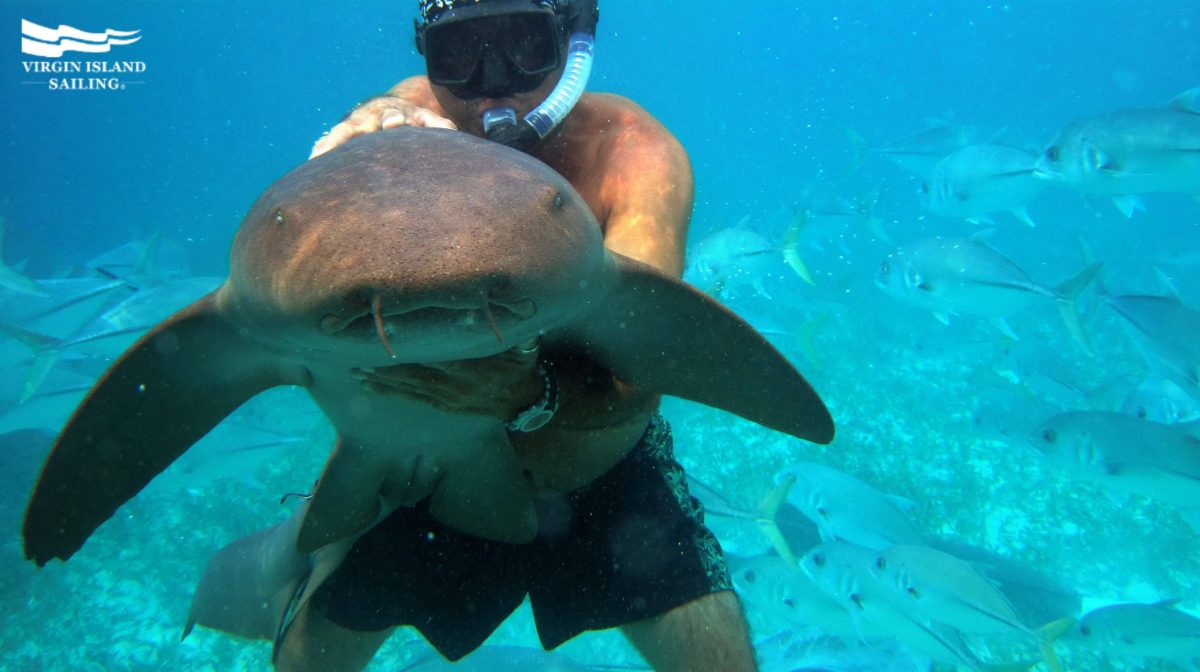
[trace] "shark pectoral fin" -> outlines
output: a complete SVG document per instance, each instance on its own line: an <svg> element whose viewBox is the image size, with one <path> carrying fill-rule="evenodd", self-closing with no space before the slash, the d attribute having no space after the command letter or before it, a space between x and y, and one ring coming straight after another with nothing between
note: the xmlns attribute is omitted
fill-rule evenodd
<svg viewBox="0 0 1200 672"><path fill-rule="evenodd" d="M66 560L80 548L92 532L200 438L244 402L267 388L290 382L260 344L244 336L219 314L214 292L158 325L127 350L89 392L61 433L44 466L25 515L23 530L26 556L40 566L56 557Z"/></svg>
<svg viewBox="0 0 1200 672"><path fill-rule="evenodd" d="M524 476L519 462L506 437L499 436L495 445L486 445L476 451L463 451L461 458L445 464L445 474L431 495L430 512L434 518L460 531L489 539L510 543L526 543L533 540L537 532L537 522L529 485Z"/></svg>
<svg viewBox="0 0 1200 672"><path fill-rule="evenodd" d="M270 640L275 637L289 604L312 571L311 557L297 551L295 541L307 507L301 507L283 522L228 544L210 559L194 595L183 635L187 636L196 624L247 638Z"/></svg>
<svg viewBox="0 0 1200 672"><path fill-rule="evenodd" d="M310 553L330 544L362 533L376 521L382 509L380 493L390 470L378 459L380 451L358 446L341 437L321 475L296 539L297 550L302 553Z"/></svg>
<svg viewBox="0 0 1200 672"><path fill-rule="evenodd" d="M669 394L735 413L758 424L817 443L830 443L834 433L833 420L819 396L801 374L749 324L705 294L642 263L615 254L618 280L608 298L575 322L564 327L564 338L585 350L587 355L623 380L656 393Z"/></svg>

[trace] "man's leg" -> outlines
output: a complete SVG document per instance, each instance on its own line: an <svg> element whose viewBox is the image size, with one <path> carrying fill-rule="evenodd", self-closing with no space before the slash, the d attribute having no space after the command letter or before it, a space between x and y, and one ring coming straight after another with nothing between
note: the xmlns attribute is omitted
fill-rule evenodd
<svg viewBox="0 0 1200 672"><path fill-rule="evenodd" d="M733 591L723 591L703 596L656 617L624 626L621 630L657 672L755 672L757 668L746 622L739 600Z"/></svg>
<svg viewBox="0 0 1200 672"><path fill-rule="evenodd" d="M357 672L365 667L395 628L372 632L350 630L334 623L313 607L310 599L297 613L280 645L275 667L281 672Z"/></svg>

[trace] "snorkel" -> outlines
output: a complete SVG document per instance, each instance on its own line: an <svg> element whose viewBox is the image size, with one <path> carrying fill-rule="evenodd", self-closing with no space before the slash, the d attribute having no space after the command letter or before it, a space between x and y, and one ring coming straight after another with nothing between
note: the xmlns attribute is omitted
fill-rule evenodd
<svg viewBox="0 0 1200 672"><path fill-rule="evenodd" d="M526 152L530 151L562 121L578 102L586 87L591 71L594 52L595 30L598 19L596 0L573 0L569 6L567 21L569 34L567 51L563 73L555 87L543 102L519 120L515 110L507 105L485 110L481 120L487 139Z"/></svg>

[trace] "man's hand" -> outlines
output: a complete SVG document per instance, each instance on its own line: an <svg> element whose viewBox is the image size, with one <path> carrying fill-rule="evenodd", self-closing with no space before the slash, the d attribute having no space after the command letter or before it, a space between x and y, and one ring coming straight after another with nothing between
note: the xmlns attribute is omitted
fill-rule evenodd
<svg viewBox="0 0 1200 672"><path fill-rule="evenodd" d="M537 401L543 392L543 383L536 367L538 356L537 350L525 351L515 348L491 357L426 364L403 364L373 369L354 369L351 374L362 380L365 387L375 393L400 395L450 412L492 416L508 422Z"/></svg>
<svg viewBox="0 0 1200 672"><path fill-rule="evenodd" d="M354 137L383 129L405 126L457 129L453 122L426 109L415 105L401 98L389 95L383 95L366 101L355 109L351 113L316 142L310 155L310 160L344 143Z"/></svg>

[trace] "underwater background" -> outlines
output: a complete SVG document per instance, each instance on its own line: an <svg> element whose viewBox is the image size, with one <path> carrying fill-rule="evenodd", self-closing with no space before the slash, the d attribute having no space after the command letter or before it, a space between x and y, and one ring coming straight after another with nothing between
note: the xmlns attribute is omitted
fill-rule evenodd
<svg viewBox="0 0 1200 672"><path fill-rule="evenodd" d="M919 194L934 178L889 156L890 150L931 148L935 130L1040 155L1066 124L1119 110L1160 108L1200 83L1200 2L748 2L602 0L591 90L627 95L661 120L688 150L697 177L687 279L715 295L762 330L810 378L835 415L839 436L829 447L803 443L703 407L668 399L663 411L676 429L676 456L687 470L737 509L752 510L775 486L777 473L802 462L822 462L906 502L905 513L925 534L982 549L1054 578L1078 593L1081 612L1097 605L1176 599L1175 609L1200 612L1200 532L1187 522L1196 509L1093 483L1043 457L1030 441L1040 423L1065 411L1134 411L1173 426L1185 452L1200 412L1195 343L1200 342L1200 204L1192 193L1145 193L1128 217L1107 197L1049 183L1022 205L1034 227L1008 212L991 213L982 224L929 211ZM4 264L33 281L81 280L35 295L7 283L0 292L0 339L0 670L267 670L271 646L201 630L180 641L193 588L208 558L226 543L287 517L279 495L309 489L332 443L332 431L301 391L277 390L254 400L127 505L71 560L36 570L20 551L19 519L51 439L90 382L142 329L213 288L226 273L229 245L243 215L263 188L306 158L313 142L358 102L424 69L411 37L416 2L7 2L0 4L0 199ZM894 251L941 239L984 241L1032 278L1027 300L997 318L924 307L880 288L880 267ZM818 627L780 615L778 585L744 596L765 669L919 669L970 664L854 637L832 640ZM20 20L92 31L139 30L141 40L89 58L145 62L118 90L50 90L47 74L27 72L21 48ZM77 343L90 318L130 289L105 288L63 312L48 307L96 288L102 271L129 264L154 240L160 261L136 316L104 338ZM1179 643L1164 656L1128 656L1064 642L1058 652L1066 670L1176 669L1200 653ZM640 664L619 634L586 634L559 650L581 664ZM1139 339L1109 296L1171 296L1177 309ZM369 668L437 670L415 632L400 630ZM743 559L769 552L753 521L709 515L726 551ZM533 624L523 607L489 642L536 648ZM1053 288L1098 261L1095 279L1068 301ZM1194 496L1196 454L1166 457L1186 474L1181 489ZM571 669L548 657L507 667L499 657L481 669ZM30 375L54 348L63 353L37 390L29 390ZM1055 307L1071 303L1082 332L1072 334ZM971 639L977 652L1006 646ZM768 638L781 632L790 646L774 647ZM754 234L748 248L730 232ZM1175 105L1200 108L1195 95Z"/></svg>

